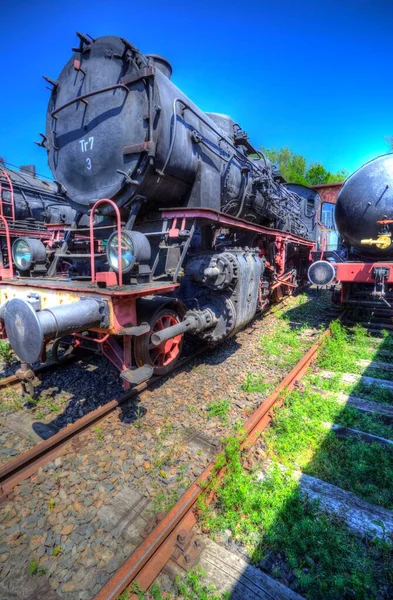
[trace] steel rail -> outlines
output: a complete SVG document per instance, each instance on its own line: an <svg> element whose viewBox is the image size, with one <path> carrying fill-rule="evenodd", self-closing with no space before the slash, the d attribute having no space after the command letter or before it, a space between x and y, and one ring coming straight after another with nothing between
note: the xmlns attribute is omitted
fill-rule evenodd
<svg viewBox="0 0 393 600"><path fill-rule="evenodd" d="M60 363L50 362L46 364L38 366L34 371L34 374L37 375L41 374L56 368L62 367L72 362L76 358L70 356ZM22 383L21 379L14 374L0 379L0 389L6 388L15 385Z"/></svg>
<svg viewBox="0 0 393 600"><path fill-rule="evenodd" d="M129 399L141 393L180 369L190 362L203 352L209 348L205 345L201 345L196 351L180 360L173 370L169 374L153 377L149 380L140 384L119 398L111 400L102 406L97 408L75 422L66 426L57 433L24 452L0 467L0 503L8 497L14 486L34 474L39 467L49 462L61 453L65 445L81 433L103 418ZM37 368L33 373L38 374L56 367L62 367L75 359L72 355L59 364L52 362ZM15 374L0 380L0 388L15 385L22 382ZM257 312L254 318L268 314L271 308L285 301L288 296L284 296L279 303L271 304L266 310ZM304 287L299 287L295 292L301 292Z"/></svg>
<svg viewBox="0 0 393 600"><path fill-rule="evenodd" d="M170 559L180 531L189 530L196 524L197 518L195 512L197 500L206 488L207 483L215 468L215 461L212 461L198 479L191 486L134 552L123 564L96 595L93 600L114 600L133 583L137 582L141 590L147 590ZM326 337L330 335L330 329L328 328L277 386L273 392L266 398L245 423L246 438L241 447L249 449L256 441L272 419L272 408L281 405L284 401L283 392L293 389L312 363L316 359L318 352ZM219 482L222 478L225 471L225 466L217 473ZM211 492L207 501L212 502L215 493ZM342 319L344 312L338 318Z"/></svg>
<svg viewBox="0 0 393 600"><path fill-rule="evenodd" d="M155 376L133 388L118 398L113 399L82 417L73 423L68 425L46 440L38 443L34 446L8 462L0 468L0 503L6 499L17 484L33 475L39 467L50 462L60 454L64 448L68 444L80 434L105 417L128 400L136 396L183 367L208 348L202 344L198 349L185 358L181 359L170 374ZM49 366L45 364L42 369Z"/></svg>

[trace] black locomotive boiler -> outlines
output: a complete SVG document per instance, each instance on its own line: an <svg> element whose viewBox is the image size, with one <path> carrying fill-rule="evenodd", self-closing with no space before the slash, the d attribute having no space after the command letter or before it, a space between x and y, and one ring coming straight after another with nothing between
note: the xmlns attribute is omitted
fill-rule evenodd
<svg viewBox="0 0 393 600"><path fill-rule="evenodd" d="M214 343L234 334L274 299L293 290L305 272L313 242L318 194L302 186L288 187L274 165L251 145L246 134L228 115L203 112L172 83L170 63L158 55L145 55L126 40L112 36L96 39L78 33L79 45L57 79L46 78L53 86L48 108L46 134L43 138L53 175L68 203L77 213L59 248L48 255L48 272L39 278L26 272L0 285L1 312L10 342L20 359L29 364L43 357L47 341L67 335L72 344L80 345L89 337L117 367L126 385L136 384L154 374L170 371L179 357L185 332ZM64 277L58 271L58 264L68 257L74 262L90 260L89 277ZM82 216L90 218L90 228L83 238Z"/></svg>
<svg viewBox="0 0 393 600"><path fill-rule="evenodd" d="M341 283L340 289L334 291L335 299L347 304L359 304L373 306L376 301L391 306L393 299L393 162L393 154L386 154L368 162L347 179L338 196L335 209L335 220L340 237L340 243L337 251L325 253L324 259L313 263L309 270L309 278L315 285L329 285L333 283Z"/></svg>

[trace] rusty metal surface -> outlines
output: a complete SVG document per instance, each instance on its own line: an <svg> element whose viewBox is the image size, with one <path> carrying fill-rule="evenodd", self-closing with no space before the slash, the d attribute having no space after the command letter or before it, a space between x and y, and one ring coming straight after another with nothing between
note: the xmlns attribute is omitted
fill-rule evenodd
<svg viewBox="0 0 393 600"><path fill-rule="evenodd" d="M52 362L42 365L34 369L34 374L37 375L44 373L51 370L55 368L60 368L75 358L70 356L66 360L65 362L60 364ZM14 374L1 379L0 380L0 389L15 385L19 385L21 382L21 378Z"/></svg>
<svg viewBox="0 0 393 600"><path fill-rule="evenodd" d="M166 375L152 377L149 381L134 387L119 398L110 401L104 405L92 411L74 423L69 425L51 437L19 455L0 468L0 503L6 499L12 491L13 487L35 473L39 467L51 461L64 450L65 446L79 434L103 418L123 403L164 379ZM205 346L201 345L197 350L179 362L173 372L181 368L205 350Z"/></svg>
<svg viewBox="0 0 393 600"><path fill-rule="evenodd" d="M197 501L216 464L211 462L196 482L191 486L130 557L120 568L94 598L94 600L115 600L132 582L137 581L142 590L147 590L170 559L178 543L178 535L182 536L193 528L196 522L195 510ZM323 341L330 333L329 328L321 336L319 340L315 343L268 397L245 423L246 439L243 443L244 449L252 446L269 423L272 417L271 408L279 402L283 391L293 389L314 360ZM225 467L218 474L217 482L222 479ZM207 502L211 502L214 496L213 491L209 496Z"/></svg>
<svg viewBox="0 0 393 600"><path fill-rule="evenodd" d="M345 182L339 182L337 183L327 184L312 186L312 188L316 190L319 194L321 198L321 203L326 202L330 203L335 204L339 193Z"/></svg>

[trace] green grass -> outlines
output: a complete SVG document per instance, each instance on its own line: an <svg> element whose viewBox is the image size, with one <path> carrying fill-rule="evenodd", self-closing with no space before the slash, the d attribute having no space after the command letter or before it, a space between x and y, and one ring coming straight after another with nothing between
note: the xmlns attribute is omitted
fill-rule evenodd
<svg viewBox="0 0 393 600"><path fill-rule="evenodd" d="M207 406L207 410L210 417L217 417L225 424L227 424L229 419L230 405L230 400L217 400L210 402Z"/></svg>
<svg viewBox="0 0 393 600"><path fill-rule="evenodd" d="M300 495L298 484L290 472L284 472L275 465L261 482L254 473L243 469L239 444L236 440L231 440L226 449L227 469L223 484L217 492L217 503L214 510L207 509L200 503L203 526L211 531L223 531L229 529L235 539L246 545L255 562L260 561L268 548L284 556L297 581L299 592L309 599L340 600L347 597L362 600L378 598L378 590L393 583L393 552L391 544L378 540L362 541L354 536L339 521L320 510L317 503L308 501Z"/></svg>
<svg viewBox="0 0 393 600"><path fill-rule="evenodd" d="M22 397L21 393L14 389L10 387L5 389L0 396L0 411L6 411L10 410L15 411L22 410L24 403L27 400Z"/></svg>
<svg viewBox="0 0 393 600"><path fill-rule="evenodd" d="M393 404L393 390L374 383L368 384L361 381L360 382L350 383L342 382L340 373L336 373L334 377L330 379L322 377L317 374L311 374L306 380L308 381L318 389L333 392L342 392L345 394L352 395L378 403L385 404Z"/></svg>
<svg viewBox="0 0 393 600"><path fill-rule="evenodd" d="M97 441L102 442L104 438L103 431L101 426L96 426L93 430L96 436Z"/></svg>
<svg viewBox="0 0 393 600"><path fill-rule="evenodd" d="M382 362L389 362L386 356L378 354L381 348L370 347L370 338L365 329L360 326L356 326L352 335L337 321L333 321L330 326L332 335L326 338L319 354L317 364L320 368L341 373L353 373L381 379L393 380L393 371L379 367L370 366L366 367L357 364L360 359L372 360Z"/></svg>
<svg viewBox="0 0 393 600"><path fill-rule="evenodd" d="M276 373L278 369L287 371L297 363L311 344L310 339L303 338L304 327L292 329L290 321L290 313L296 311L296 318L303 318L305 323L307 322L305 315L310 313L315 316L315 306L311 309L306 295L301 295L296 298L297 306L285 312L282 307L276 307L272 312L280 320L273 329L265 333L261 336L260 343L261 352L265 365L270 368ZM248 393L257 393L265 395L275 386L271 376L267 382L265 377L259 374L248 373L242 385L242 390ZM301 313L297 312L301 309Z"/></svg>
<svg viewBox="0 0 393 600"><path fill-rule="evenodd" d="M229 440L224 453L217 462L217 469L226 463L228 467L224 479L217 492L217 501L214 507L207 508L200 502L202 525L212 532L230 530L233 538L246 546L254 561L259 563L268 549L284 560L296 578L297 590L309 600L339 600L352 598L367 600L387 598L393 582L393 545L391 539L362 539L354 535L336 516L327 514L314 502L301 495L295 469L323 479L345 489L349 489L370 502L393 509L393 450L374 444L368 444L356 439L341 440L323 424L330 422L393 439L393 429L382 416L360 412L337 401L334 396L322 396L313 390L311 384L334 392L343 391L342 372L355 369L359 355L369 358L371 354L368 336L363 328L357 326L351 335L339 322L332 323L332 336L325 340L318 361L318 367L339 372L331 379L325 379L314 373L305 378L301 389L286 394L284 406L274 414L272 424L263 437L266 455L270 460L265 477L261 480L254 471L243 469L239 438ZM273 335L267 347L278 357L281 343L285 340L294 358L299 347L298 340L284 328L277 341ZM265 391L263 381L249 375L242 387L247 391ZM351 385L353 393L358 395L359 384ZM387 389L379 388L378 394L383 393L387 402ZM278 576L272 563L269 573L273 576Z"/></svg>
<svg viewBox="0 0 393 600"><path fill-rule="evenodd" d="M259 393L264 395L273 388L273 384L265 382L261 375L255 375L248 373L244 382L242 385L242 390L248 393Z"/></svg>
<svg viewBox="0 0 393 600"><path fill-rule="evenodd" d="M47 573L47 569L41 566L40 565L38 560L32 560L29 565L28 572L32 575L36 575L40 576L45 574Z"/></svg>
<svg viewBox="0 0 393 600"><path fill-rule="evenodd" d="M227 593L221 594L215 586L206 584L203 580L205 573L198 567L193 570L188 572L184 577L178 576L175 581L173 593L170 596L163 592L159 585L155 582L148 592L143 592L137 582L130 586L129 590L122 593L117 600L130 600L132 594L135 594L138 600L169 600L170 597L173 600L229 600L230 595Z"/></svg>
<svg viewBox="0 0 393 600"><path fill-rule="evenodd" d="M273 425L266 433L265 438L269 455L285 465L298 468L309 474L351 491L368 501L389 508L393 508L393 450L376 444L370 444L354 438L338 439L335 433L326 429L323 422L330 422L380 435L387 434L393 439L393 429L376 416L360 414L356 409L346 408L333 400L328 400L317 393L306 390L301 393L297 391L288 394L284 407L277 412L274 418Z"/></svg>
<svg viewBox="0 0 393 600"><path fill-rule="evenodd" d="M53 551L52 553L54 557L56 557L64 552L61 546L60 545L56 545L53 549Z"/></svg>
<svg viewBox="0 0 393 600"><path fill-rule="evenodd" d="M291 329L290 325L287 321L282 320L273 333L271 332L262 335L260 343L262 352L266 357L266 362L281 367L291 367L300 359L304 352L307 342L302 341L301 337L302 329Z"/></svg>

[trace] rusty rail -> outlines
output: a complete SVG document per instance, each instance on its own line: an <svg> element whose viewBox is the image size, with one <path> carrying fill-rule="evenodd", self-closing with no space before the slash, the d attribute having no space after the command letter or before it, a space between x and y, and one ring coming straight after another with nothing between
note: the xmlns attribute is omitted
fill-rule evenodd
<svg viewBox="0 0 393 600"><path fill-rule="evenodd" d="M168 376L166 375L152 377L149 381L142 383L120 397L111 401L89 413L74 423L67 426L46 440L37 444L32 448L26 451L0 467L0 503L6 500L15 485L33 475L39 467L53 460L73 438L103 418L127 400L139 394ZM198 349L180 361L171 373L180 369L199 355L207 348L202 344ZM50 363L40 366L35 371L36 375L56 367L61 367L74 359L71 355L67 360L60 364ZM14 375L0 379L0 389L20 383L20 379Z"/></svg>
<svg viewBox="0 0 393 600"><path fill-rule="evenodd" d="M37 471L39 467L53 460L60 454L64 447L78 435L102 419L126 401L153 386L168 375L162 375L153 377L149 380L138 385L118 398L112 400L87 414L73 423L68 425L46 440L39 443L8 462L0 468L0 503L6 499L17 484L31 476ZM173 372L181 368L200 354L207 348L202 344L198 349L178 363ZM41 371L48 367L50 365L43 365Z"/></svg>
<svg viewBox="0 0 393 600"><path fill-rule="evenodd" d="M214 469L215 462L211 462L199 478L191 486L134 552L95 596L93 600L115 600L131 584L136 581L143 591L147 590L171 557L179 533L193 528L197 520L195 512L197 500L204 490L207 482ZM246 440L242 443L244 448L250 448L256 441L261 433L272 420L272 407L281 405L283 401L282 395L284 391L293 389L317 356L318 351L326 337L330 335L330 329L327 329L290 372L284 378L245 423ZM225 470L225 466L217 475L220 480ZM209 501L213 500L213 494L209 494Z"/></svg>
<svg viewBox="0 0 393 600"><path fill-rule="evenodd" d="M34 370L34 374L38 375L46 372L56 368L62 367L71 362L75 359L72 357L68 357L64 362L60 363L50 362L46 364L41 365ZM0 389L6 388L14 385L21 384L21 379L14 374L0 379Z"/></svg>

